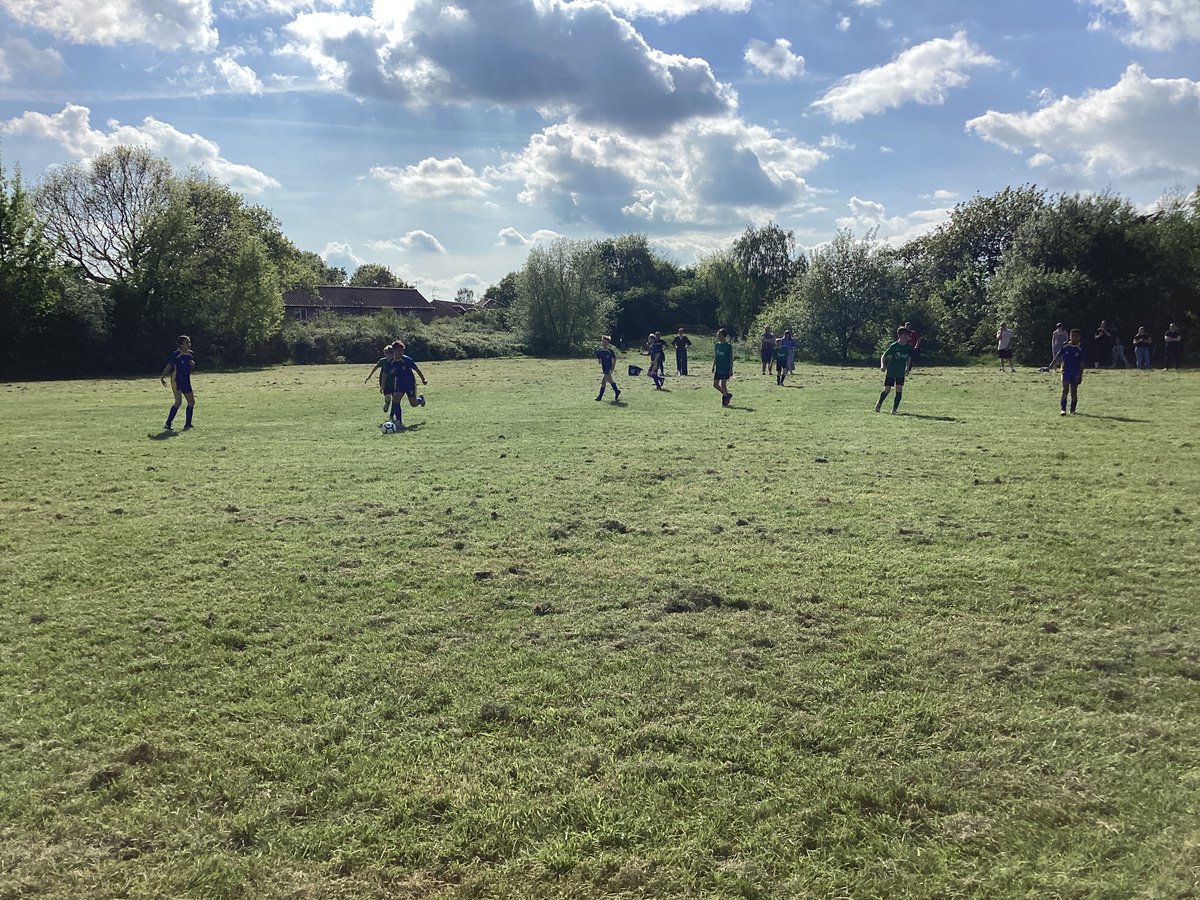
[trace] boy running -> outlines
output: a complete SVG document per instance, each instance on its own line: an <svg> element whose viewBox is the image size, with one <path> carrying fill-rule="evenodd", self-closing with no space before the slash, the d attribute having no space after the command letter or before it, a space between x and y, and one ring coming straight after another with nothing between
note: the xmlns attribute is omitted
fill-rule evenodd
<svg viewBox="0 0 1200 900"><path fill-rule="evenodd" d="M729 406L732 396L727 387L727 382L733 373L733 347L729 341L726 329L722 328L717 331L717 341L714 347L714 357L713 370L714 376L713 387L722 394L722 406Z"/></svg>
<svg viewBox="0 0 1200 900"><path fill-rule="evenodd" d="M407 396L410 406L426 406L424 395L417 396L414 373L421 378L422 385L427 385L427 380L413 359L405 354L405 344L397 339L393 344L393 360L391 366L395 381L391 407L391 417L402 429L401 398Z"/></svg>
<svg viewBox="0 0 1200 900"><path fill-rule="evenodd" d="M173 431L173 422L184 397L187 401L186 416L184 430L193 429L193 415L195 403L194 393L190 381L191 370L194 366L190 337L182 335L177 338L177 349L170 354L160 377L160 383L166 386L166 378L170 375L172 380L171 385L174 396L174 402L170 410L164 427L164 431Z"/></svg>
<svg viewBox="0 0 1200 900"><path fill-rule="evenodd" d="M1070 396L1070 415L1075 415L1077 404L1077 389L1081 382L1085 360L1085 352L1081 344L1082 338L1082 329L1075 328L1070 331L1069 341L1061 347L1050 365L1054 367L1057 362L1062 361L1062 393L1060 407L1060 415L1066 417L1068 392Z"/></svg>
<svg viewBox="0 0 1200 900"><path fill-rule="evenodd" d="M893 403L892 415L897 415L911 351L909 344L911 333L908 329L901 327L897 334L897 340L886 349L880 358L880 370L885 373L884 388L874 409L878 413L889 392L895 385L896 391Z"/></svg>
<svg viewBox="0 0 1200 900"><path fill-rule="evenodd" d="M384 355L375 365L364 381L364 385L378 369L379 373L378 381L380 393L384 395L383 410L385 414L389 409L391 401L391 395L394 391L394 373L391 368L394 360L394 349L390 344L383 348Z"/></svg>
<svg viewBox="0 0 1200 900"><path fill-rule="evenodd" d="M599 401L603 399L607 385L612 384L614 396L613 403L618 402L621 393L612 376L615 366L616 354L611 345L611 337L606 335L601 337L601 347L594 353L602 369L602 377L599 394L595 399Z"/></svg>

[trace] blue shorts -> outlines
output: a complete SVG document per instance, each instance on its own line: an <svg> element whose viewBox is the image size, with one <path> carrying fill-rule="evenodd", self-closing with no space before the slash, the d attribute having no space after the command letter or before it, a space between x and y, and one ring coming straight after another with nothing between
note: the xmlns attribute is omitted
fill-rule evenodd
<svg viewBox="0 0 1200 900"><path fill-rule="evenodd" d="M903 387L905 380L904 376L898 377L894 377L890 375L885 376L884 385L886 387L891 387L895 386L899 388Z"/></svg>
<svg viewBox="0 0 1200 900"><path fill-rule="evenodd" d="M178 379L175 383L175 389L183 394L194 393L190 381L179 382Z"/></svg>

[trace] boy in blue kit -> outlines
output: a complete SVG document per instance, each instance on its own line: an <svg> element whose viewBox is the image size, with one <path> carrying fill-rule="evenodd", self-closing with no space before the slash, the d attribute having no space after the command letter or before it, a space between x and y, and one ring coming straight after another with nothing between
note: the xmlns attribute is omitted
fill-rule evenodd
<svg viewBox="0 0 1200 900"><path fill-rule="evenodd" d="M647 374L655 384L656 390L662 390L665 379L661 373L665 349L665 345L657 334L651 333L648 338L647 352L650 358Z"/></svg>
<svg viewBox="0 0 1200 900"><path fill-rule="evenodd" d="M1050 364L1051 369L1060 359L1062 363L1062 393L1060 407L1060 415L1066 417L1068 392L1070 396L1070 415L1075 415L1077 404L1077 390L1081 380L1086 359L1084 349L1081 344L1083 330L1076 328L1071 330L1068 343L1062 346Z"/></svg>
<svg viewBox="0 0 1200 900"><path fill-rule="evenodd" d="M177 349L170 354L160 377L160 383L165 386L169 374L172 380L171 386L174 394L174 401L167 418L164 431L173 431L173 422L184 397L187 401L186 416L184 430L192 429L195 400L190 380L191 371L194 366L194 359L192 355L190 337L182 335L177 338Z"/></svg>
<svg viewBox="0 0 1200 900"><path fill-rule="evenodd" d="M406 347L402 341L397 340L392 344L393 352L393 359L391 363L391 370L394 377L394 391L392 395L391 418L402 428L401 398L407 396L410 406L426 406L424 395L417 396L414 373L421 378L422 385L427 385L427 380L413 359L405 354Z"/></svg>
<svg viewBox="0 0 1200 900"><path fill-rule="evenodd" d="M729 341L726 329L722 328L717 331L717 342L714 347L713 380L713 387L722 394L722 406L728 406L732 398L732 394L728 391L727 382L733 373L733 347Z"/></svg>
<svg viewBox="0 0 1200 900"><path fill-rule="evenodd" d="M607 385L612 384L614 396L613 403L618 402L621 393L612 376L615 367L616 355L615 351L611 346L611 337L606 335L601 337L601 347L595 352L595 356L601 366L602 372L599 395L595 398L598 402L603 399Z"/></svg>
<svg viewBox="0 0 1200 900"><path fill-rule="evenodd" d="M881 356L880 368L885 374L884 388L874 409L879 412L885 399L894 385L896 389L892 413L897 416L911 353L909 343L912 333L906 328L901 327L897 333L897 340L888 347Z"/></svg>

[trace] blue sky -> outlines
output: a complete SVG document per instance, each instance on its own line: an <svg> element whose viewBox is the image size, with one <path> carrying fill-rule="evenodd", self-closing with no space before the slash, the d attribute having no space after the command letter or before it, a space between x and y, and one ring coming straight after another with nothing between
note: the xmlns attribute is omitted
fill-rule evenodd
<svg viewBox="0 0 1200 900"><path fill-rule="evenodd" d="M273 211L295 243L349 269L364 261L384 263L428 294L449 300L461 286L479 292L521 264L536 241L641 232L684 265L726 244L746 227L774 219L810 248L844 227L898 244L939 225L956 202L1028 182L1056 191L1113 191L1149 208L1165 192L1200 184L1200 0L1011 0L1007 3L891 0L462 0L458 4L386 0L0 0L0 155L32 183L50 166L90 157L118 143L143 144L183 169L196 166Z"/></svg>

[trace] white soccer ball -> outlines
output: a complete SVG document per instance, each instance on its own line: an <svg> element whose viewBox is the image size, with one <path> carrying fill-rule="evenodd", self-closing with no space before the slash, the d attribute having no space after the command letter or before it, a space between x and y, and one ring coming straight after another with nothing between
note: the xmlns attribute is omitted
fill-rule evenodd
<svg viewBox="0 0 1200 900"><path fill-rule="evenodd" d="M392 434L396 433L396 427L395 422L389 420L380 425L381 432L384 434Z"/></svg>

